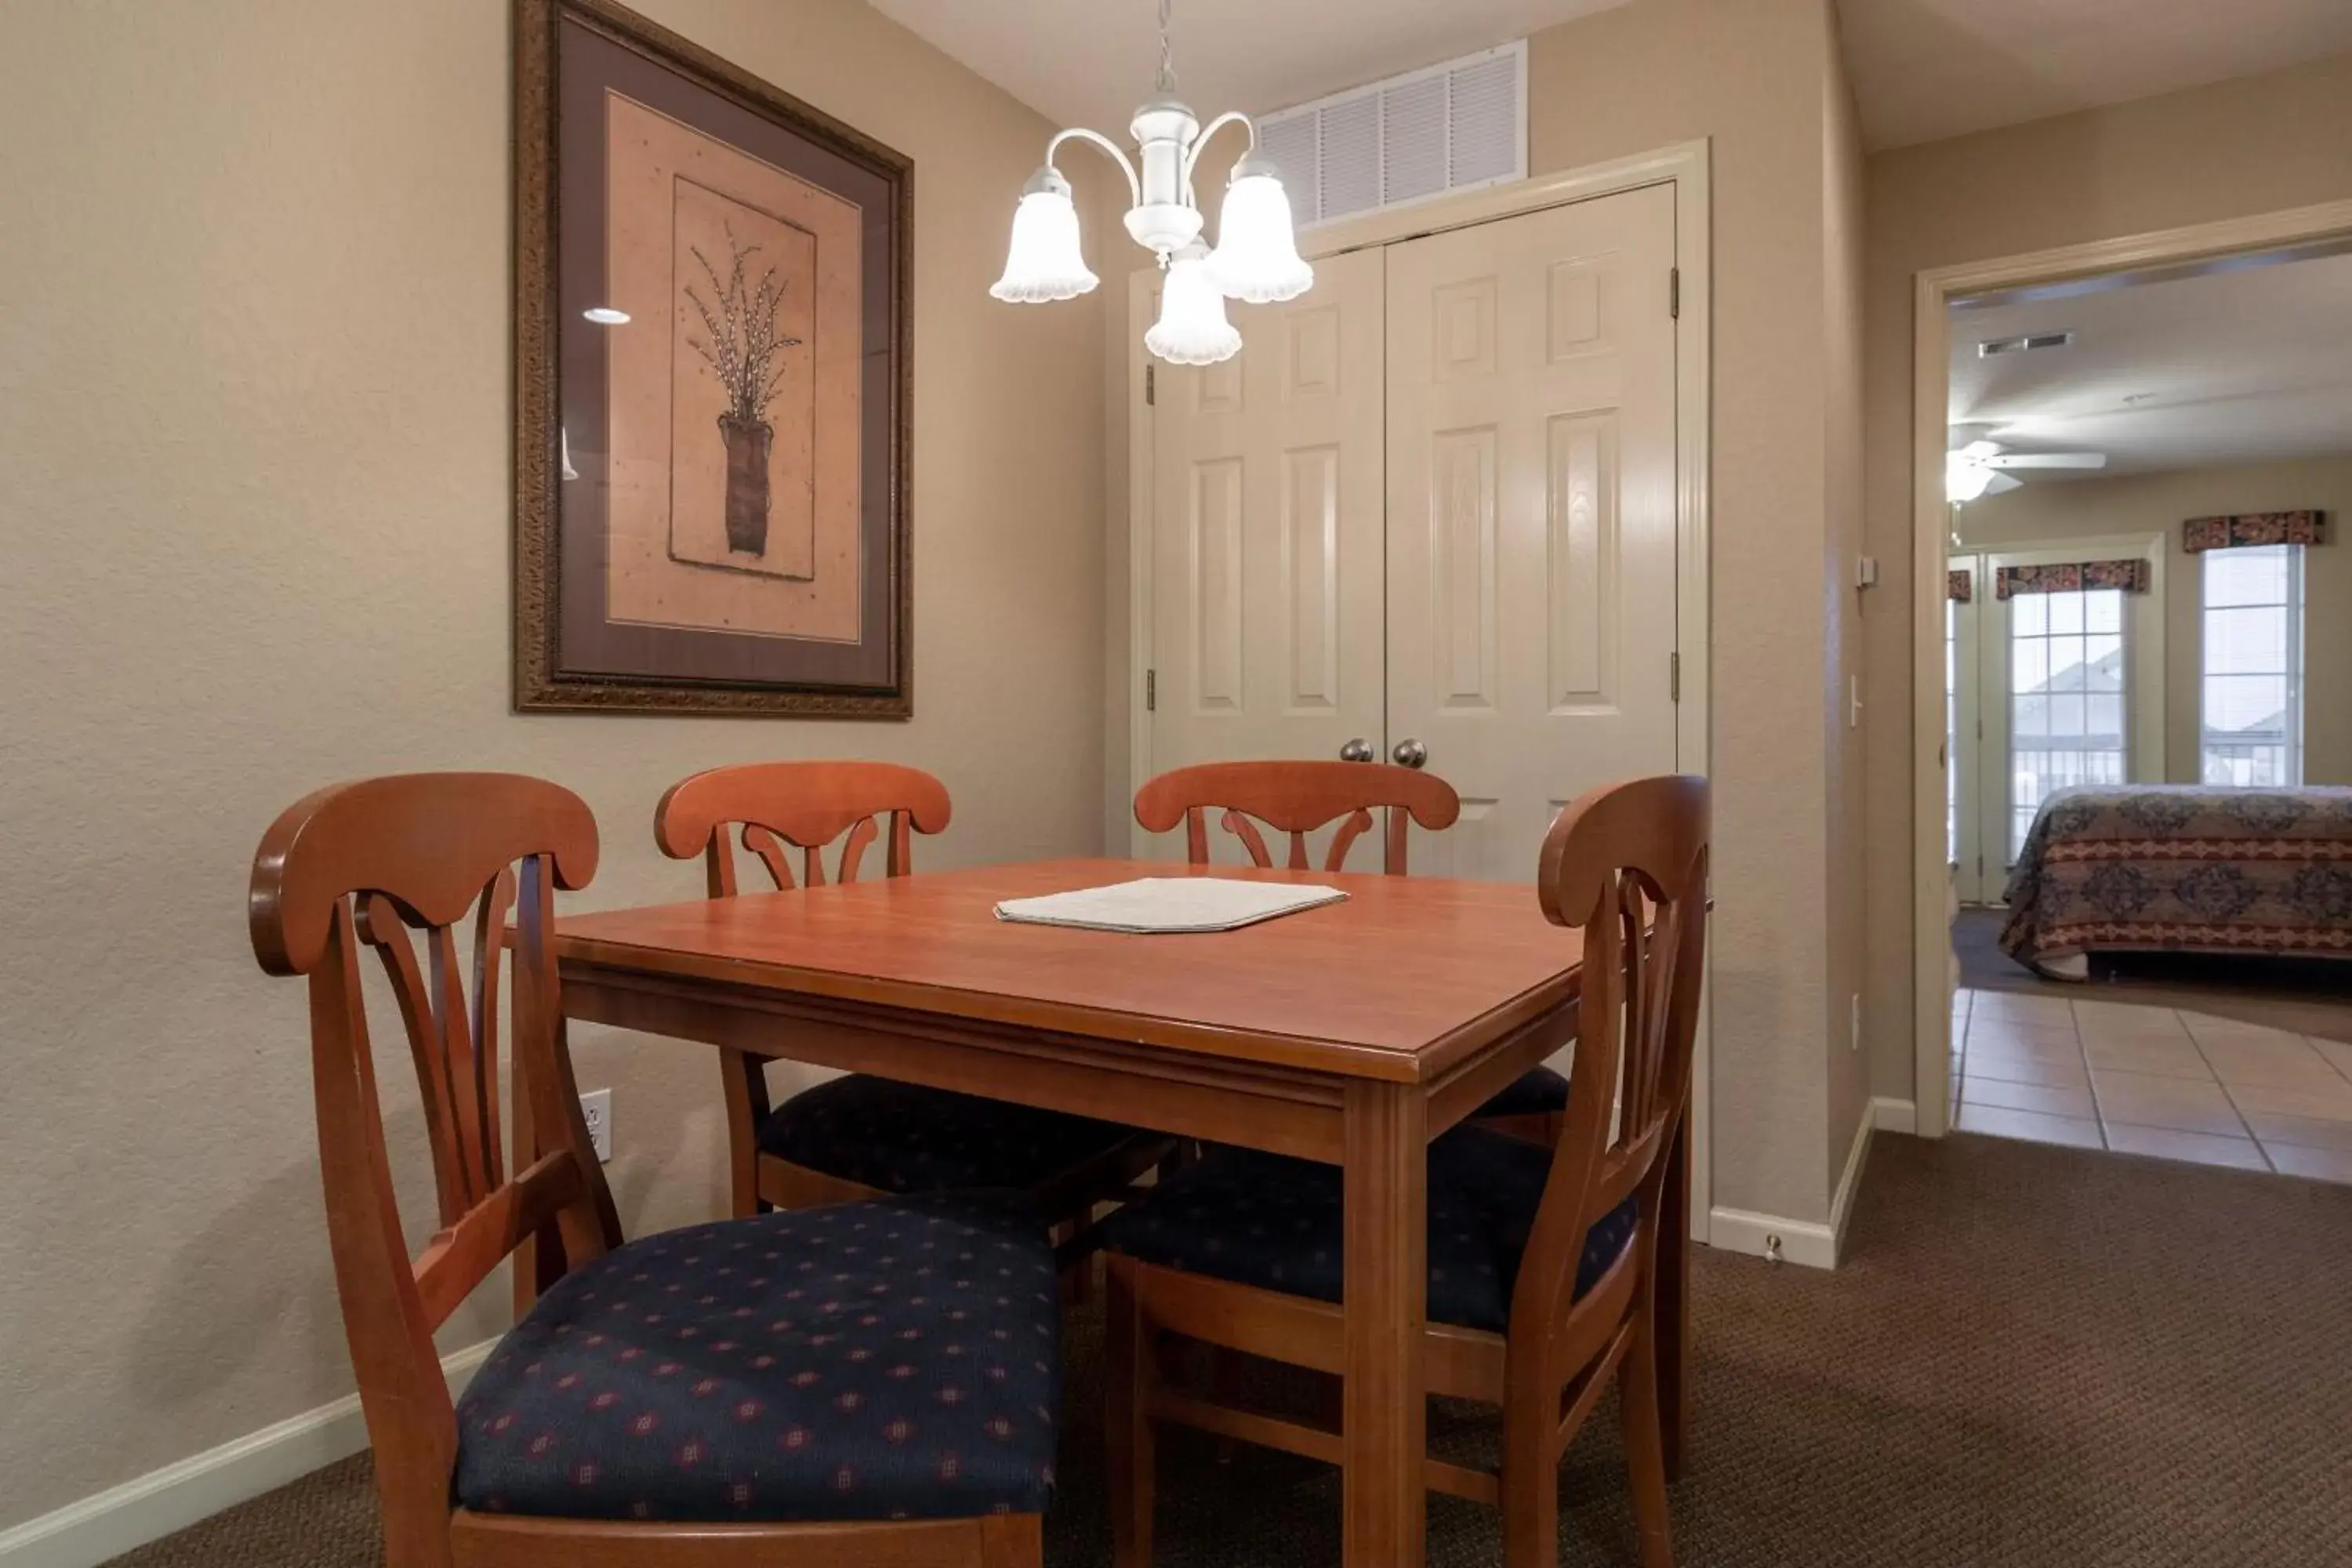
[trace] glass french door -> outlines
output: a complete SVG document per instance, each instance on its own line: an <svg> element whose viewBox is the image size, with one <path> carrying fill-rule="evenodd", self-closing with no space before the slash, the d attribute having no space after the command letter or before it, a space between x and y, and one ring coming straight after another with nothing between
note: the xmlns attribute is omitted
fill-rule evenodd
<svg viewBox="0 0 2352 1568"><path fill-rule="evenodd" d="M2077 785L2105 785L2163 778L2161 589L2138 595L2105 588L1997 597L1995 584L2000 565L2032 563L2051 552L2021 552L1954 558L1953 567L1972 571L1975 587L1969 603L1948 603L1948 730L1952 749L1948 837L1958 896L1963 902L1997 904L2041 805L2055 792Z"/></svg>

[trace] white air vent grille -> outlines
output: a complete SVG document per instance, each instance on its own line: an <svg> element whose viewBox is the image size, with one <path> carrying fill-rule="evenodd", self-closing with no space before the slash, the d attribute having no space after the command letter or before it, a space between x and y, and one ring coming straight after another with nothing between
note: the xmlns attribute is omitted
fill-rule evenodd
<svg viewBox="0 0 2352 1568"><path fill-rule="evenodd" d="M1259 118L1259 150L1278 165L1303 227L1524 177L1526 167L1526 46L1524 40Z"/></svg>

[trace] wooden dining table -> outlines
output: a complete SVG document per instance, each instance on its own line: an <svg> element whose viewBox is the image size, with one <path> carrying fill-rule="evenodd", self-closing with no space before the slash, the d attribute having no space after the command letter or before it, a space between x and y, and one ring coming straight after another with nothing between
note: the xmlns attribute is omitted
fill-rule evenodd
<svg viewBox="0 0 2352 1568"><path fill-rule="evenodd" d="M1420 1564L1424 1555L1426 1143L1574 1037L1580 955L1580 934L1547 923L1530 886L1432 879L1062 858L564 917L557 927L563 1013L569 1017L833 1068L863 1072L1335 1164L1344 1170L1343 1542L1350 1568ZM1152 877L1202 875L1330 885L1347 899L1229 932L1141 935L1009 922L995 916L999 901ZM1677 1140L1660 1252L1661 1339L1670 1473L1679 1466L1687 1163Z"/></svg>

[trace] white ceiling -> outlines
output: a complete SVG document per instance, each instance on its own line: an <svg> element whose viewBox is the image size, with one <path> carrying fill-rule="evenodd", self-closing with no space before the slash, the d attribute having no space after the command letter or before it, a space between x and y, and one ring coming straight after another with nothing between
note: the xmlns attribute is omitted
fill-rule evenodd
<svg viewBox="0 0 2352 1568"><path fill-rule="evenodd" d="M1867 143L1875 149L1949 136L2271 69L2352 49L2352 0L1838 0L1843 42ZM1181 93L1202 112L1279 109L1640 0L1174 0L1173 47ZM1059 123L1087 125L1123 141L1127 119L1150 89L1157 57L1154 0L871 0L886 14Z"/></svg>
<svg viewBox="0 0 2352 1568"><path fill-rule="evenodd" d="M2352 451L2352 254L2142 283L2080 296L1953 310L1951 416L1956 424L1989 424L1988 437L2014 451L2104 450L2111 475ZM1981 359L1976 350L1981 341L2064 330L2078 334L2073 347ZM2021 475L2031 484L2095 476L2038 471Z"/></svg>
<svg viewBox="0 0 2352 1568"><path fill-rule="evenodd" d="M1867 142L1874 150L1934 140L2266 71L2352 49L2352 0L1838 0L1842 36Z"/></svg>
<svg viewBox="0 0 2352 1568"><path fill-rule="evenodd" d="M1180 93L1203 117L1231 109L1255 113L1276 110L1517 38L1573 18L1614 8L1630 0L1174 0L1171 39ZM877 8L1060 124L1091 127L1125 144L1128 121L1153 87L1158 57L1156 0L871 0Z"/></svg>

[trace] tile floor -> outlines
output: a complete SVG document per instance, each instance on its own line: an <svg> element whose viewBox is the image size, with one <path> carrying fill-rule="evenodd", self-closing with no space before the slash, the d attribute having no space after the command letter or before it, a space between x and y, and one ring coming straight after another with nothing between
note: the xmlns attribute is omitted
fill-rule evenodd
<svg viewBox="0 0 2352 1568"><path fill-rule="evenodd" d="M1958 1131L2128 1152L2352 1184L2352 1045L2164 1007L1962 989L1955 994L1950 1088Z"/></svg>

